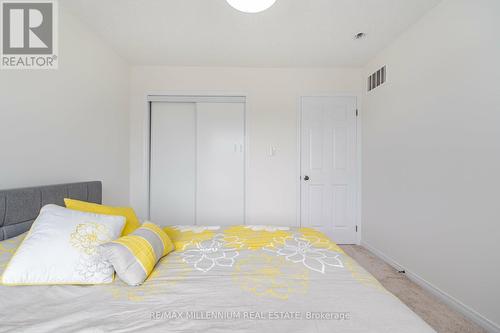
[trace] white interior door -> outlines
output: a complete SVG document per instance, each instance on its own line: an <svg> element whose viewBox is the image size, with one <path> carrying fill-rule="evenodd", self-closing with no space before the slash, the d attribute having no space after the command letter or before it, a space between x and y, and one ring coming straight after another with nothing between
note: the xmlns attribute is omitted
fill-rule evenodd
<svg viewBox="0 0 500 333"><path fill-rule="evenodd" d="M196 103L177 103L153 102L151 109L151 141L150 172L150 219L155 223L163 225L195 225L195 194L196 138Z"/></svg>
<svg viewBox="0 0 500 333"><path fill-rule="evenodd" d="M356 243L355 209L356 187L356 97L303 97L301 108L301 225L307 227L313 227L324 231L338 243L345 244Z"/></svg>
<svg viewBox="0 0 500 333"><path fill-rule="evenodd" d="M244 103L197 103L197 157L196 180L197 184L196 197L196 216L197 224L204 225L227 225L244 224Z"/></svg>

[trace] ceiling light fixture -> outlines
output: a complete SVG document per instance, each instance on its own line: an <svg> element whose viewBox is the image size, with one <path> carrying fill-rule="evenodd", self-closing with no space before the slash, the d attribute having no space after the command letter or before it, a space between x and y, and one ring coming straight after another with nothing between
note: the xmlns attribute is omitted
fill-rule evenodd
<svg viewBox="0 0 500 333"><path fill-rule="evenodd" d="M228 4L237 10L247 13L258 13L268 9L277 1L275 0L226 0Z"/></svg>

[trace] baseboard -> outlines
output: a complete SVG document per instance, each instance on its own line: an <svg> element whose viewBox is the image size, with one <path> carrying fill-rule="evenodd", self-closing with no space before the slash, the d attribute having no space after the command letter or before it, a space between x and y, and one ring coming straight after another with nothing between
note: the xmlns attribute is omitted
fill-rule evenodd
<svg viewBox="0 0 500 333"><path fill-rule="evenodd" d="M410 271L405 267L381 251L372 246L367 242L362 240L361 245L386 262L397 270L404 270L407 277L411 280L437 297L445 303L482 327L489 332L494 333L500 333L500 325L497 324L486 318L480 314L452 296L441 290L415 273Z"/></svg>

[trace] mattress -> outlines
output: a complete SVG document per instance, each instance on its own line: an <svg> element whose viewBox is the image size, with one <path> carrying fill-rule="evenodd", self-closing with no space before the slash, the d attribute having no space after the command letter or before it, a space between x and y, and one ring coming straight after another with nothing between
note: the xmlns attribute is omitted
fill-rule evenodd
<svg viewBox="0 0 500 333"><path fill-rule="evenodd" d="M162 259L146 282L138 287L127 286L116 278L112 284L91 286L0 286L0 332L50 332L235 332L434 332L429 326L395 297L384 289L376 280L323 234L313 229L263 226L230 226L226 227L176 226L164 228L175 243L176 250ZM0 242L0 275L24 236L20 236Z"/></svg>

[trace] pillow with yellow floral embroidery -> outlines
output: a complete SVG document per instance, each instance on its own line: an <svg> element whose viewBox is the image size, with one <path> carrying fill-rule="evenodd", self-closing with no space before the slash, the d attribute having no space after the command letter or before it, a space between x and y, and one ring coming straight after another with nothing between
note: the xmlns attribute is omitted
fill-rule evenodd
<svg viewBox="0 0 500 333"><path fill-rule="evenodd" d="M2 276L2 285L42 285L65 284L97 284L112 283L114 275L114 269L104 258L100 252L99 245L119 238L125 225L125 217L119 216L103 215L72 210L55 205L46 205L42 209L27 235L9 262Z"/></svg>

